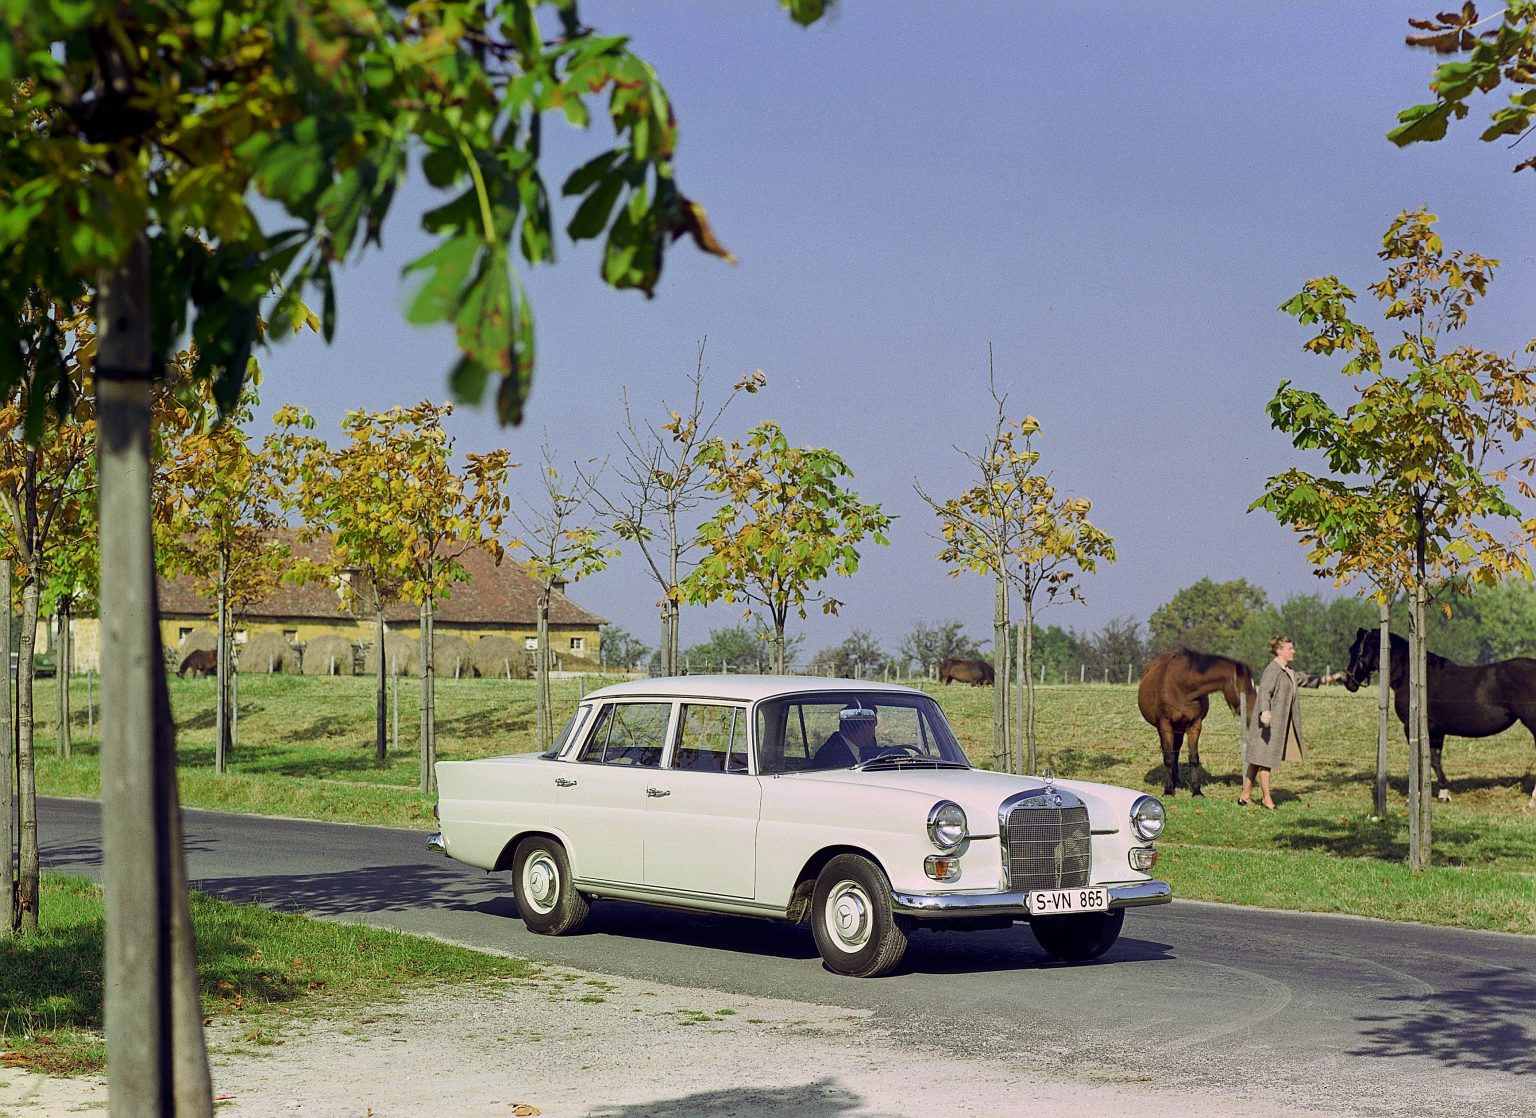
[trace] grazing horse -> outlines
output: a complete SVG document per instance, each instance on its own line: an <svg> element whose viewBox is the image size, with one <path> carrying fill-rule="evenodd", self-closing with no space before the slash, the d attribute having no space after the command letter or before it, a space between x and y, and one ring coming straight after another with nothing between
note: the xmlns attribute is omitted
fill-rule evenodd
<svg viewBox="0 0 1536 1118"><path fill-rule="evenodd" d="M1518 721L1536 738L1536 658L1518 657L1483 665L1462 665L1426 651L1429 747L1437 799L1450 801L1449 784L1442 767L1442 751L1446 735L1475 738L1498 734ZM1379 631L1360 628L1353 642L1343 684L1352 693L1368 682L1372 673L1379 669ZM1409 731L1409 641L1396 633L1391 635L1389 683L1393 690L1395 710L1407 735ZM1528 806L1536 809L1536 787Z"/></svg>
<svg viewBox="0 0 1536 1118"><path fill-rule="evenodd" d="M1178 784L1178 754L1187 734L1188 742L1189 787L1192 795L1200 796L1198 743L1203 720L1209 710L1208 694L1221 691L1233 712L1239 711L1239 692L1246 694L1250 713L1257 695L1251 670L1246 664L1226 657L1180 648L1154 658L1140 679L1137 704L1144 719L1158 730L1165 767L1164 793L1172 797Z"/></svg>
<svg viewBox="0 0 1536 1118"><path fill-rule="evenodd" d="M938 670L938 680L946 685L952 681L969 683L973 686L995 685L995 672L993 666L985 660L977 660L946 658L941 663Z"/></svg>
<svg viewBox="0 0 1536 1118"><path fill-rule="evenodd" d="M217 652L213 649L199 649L191 652L183 659L177 671L178 677L184 677L190 673L193 677L214 675L217 670Z"/></svg>

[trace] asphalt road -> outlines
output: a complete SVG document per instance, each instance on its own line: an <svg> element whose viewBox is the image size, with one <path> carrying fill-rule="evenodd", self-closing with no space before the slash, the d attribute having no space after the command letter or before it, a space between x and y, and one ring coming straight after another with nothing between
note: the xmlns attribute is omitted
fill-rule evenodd
<svg viewBox="0 0 1536 1118"><path fill-rule="evenodd" d="M693 987L874 1011L876 1023L898 1040L928 1050L981 1053L1014 1061L1026 1070L1230 1092L1233 1098L1362 1115L1536 1115L1536 938L1186 902L1130 911L1119 943L1089 965L1055 963L1039 950L1028 930L916 934L901 973L881 980L845 980L822 969L809 929L742 918L695 916L618 902L597 903L583 935L557 939L530 935L517 918L508 877L482 873L426 851L424 833L188 810L186 818L188 866L195 885L209 894L344 920L357 920L587 970ZM101 856L98 804L45 798L39 808L43 866L47 871L99 876Z"/></svg>

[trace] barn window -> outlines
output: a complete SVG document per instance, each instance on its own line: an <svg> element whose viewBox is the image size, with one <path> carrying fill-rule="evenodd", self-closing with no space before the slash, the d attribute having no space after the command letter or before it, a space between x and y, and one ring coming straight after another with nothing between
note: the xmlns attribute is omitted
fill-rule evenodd
<svg viewBox="0 0 1536 1118"><path fill-rule="evenodd" d="M579 636L574 636L570 638L570 650L573 652L579 652L584 650L584 638Z"/></svg>
<svg viewBox="0 0 1536 1118"><path fill-rule="evenodd" d="M538 647L538 641L537 636L528 636L524 638L524 646L525 650L536 651Z"/></svg>
<svg viewBox="0 0 1536 1118"><path fill-rule="evenodd" d="M298 629L283 629L283 637L286 642L293 643L298 640Z"/></svg>
<svg viewBox="0 0 1536 1118"><path fill-rule="evenodd" d="M192 627L178 627L178 641L184 641L193 631Z"/></svg>

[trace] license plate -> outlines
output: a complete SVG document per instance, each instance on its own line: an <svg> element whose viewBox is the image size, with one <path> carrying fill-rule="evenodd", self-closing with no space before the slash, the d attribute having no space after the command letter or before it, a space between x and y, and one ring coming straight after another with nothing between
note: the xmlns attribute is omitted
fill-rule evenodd
<svg viewBox="0 0 1536 1118"><path fill-rule="evenodd" d="M1067 890L1034 890L1025 895L1027 911L1032 915L1044 915L1107 911L1109 906L1108 890L1102 886Z"/></svg>

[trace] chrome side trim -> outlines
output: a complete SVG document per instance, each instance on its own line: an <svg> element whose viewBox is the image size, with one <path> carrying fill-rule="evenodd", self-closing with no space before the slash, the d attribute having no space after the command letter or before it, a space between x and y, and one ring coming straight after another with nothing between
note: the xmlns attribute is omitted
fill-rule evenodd
<svg viewBox="0 0 1536 1118"><path fill-rule="evenodd" d="M627 900L688 911L703 911L780 919L787 919L787 906L766 904L743 898L730 898L716 895L641 886L630 883L618 883L588 879L576 879L573 883L578 891L590 897Z"/></svg>
<svg viewBox="0 0 1536 1118"><path fill-rule="evenodd" d="M428 850L448 855L446 842L441 832L433 832L427 837L426 846Z"/></svg>
<svg viewBox="0 0 1536 1118"><path fill-rule="evenodd" d="M895 911L920 919L940 919L1008 915L1020 921L1028 919L1023 891L979 894L916 894L892 893L892 904ZM1171 885L1159 880L1108 886L1111 910L1164 903L1172 900Z"/></svg>

